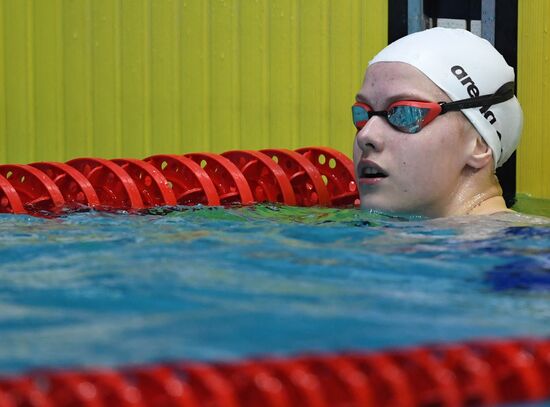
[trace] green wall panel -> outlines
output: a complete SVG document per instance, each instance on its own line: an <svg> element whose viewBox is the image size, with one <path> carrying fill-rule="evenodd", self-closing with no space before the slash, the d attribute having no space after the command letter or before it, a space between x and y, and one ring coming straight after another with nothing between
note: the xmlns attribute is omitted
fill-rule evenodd
<svg viewBox="0 0 550 407"><path fill-rule="evenodd" d="M209 22L210 10L210 1L185 1L180 8L180 64L181 68L180 83L181 107L179 112L182 143L181 152L211 151L210 144L210 71L210 26Z"/></svg>
<svg viewBox="0 0 550 407"><path fill-rule="evenodd" d="M541 198L550 198L550 116L547 108L550 89L550 2L546 0L519 0L518 41L518 96L524 112L524 128L517 158L517 188L519 192L528 193Z"/></svg>
<svg viewBox="0 0 550 407"><path fill-rule="evenodd" d="M309 145L329 145L350 154L354 132L350 117L350 107L368 61L386 42L387 3L376 0L0 0L0 81L0 158L2 162L62 161L81 156L142 158L152 154L277 147L292 148Z"/></svg>
<svg viewBox="0 0 550 407"><path fill-rule="evenodd" d="M6 52L5 45L5 41L4 6L3 2L0 2L0 73L0 83L2 87L0 90L0 162L5 163L7 160L7 153L6 149L7 141L7 120L6 113L7 107L5 98L6 94L6 84L5 61L4 57Z"/></svg>
<svg viewBox="0 0 550 407"><path fill-rule="evenodd" d="M93 129L92 150L91 154L101 157L120 156L121 152L121 136L122 132L121 111L121 80L120 27L119 20L121 16L120 3L112 0L93 0L91 6L91 30L93 39L92 50L92 105Z"/></svg>
<svg viewBox="0 0 550 407"><path fill-rule="evenodd" d="M41 2L34 2L33 12L34 36L34 66L30 66L34 73L34 92L35 96L34 111L34 135L36 151L34 157L22 158L22 163L45 157L59 157L64 155L65 148L64 137L64 117L63 110L64 90L61 9L61 1ZM19 154L26 154L23 147Z"/></svg>
<svg viewBox="0 0 550 407"><path fill-rule="evenodd" d="M33 47L33 26L32 9L33 3L29 1L5 1L3 7L4 49L4 71L5 113L5 125L1 126L5 132L5 144L6 158L11 162L24 162L35 159L34 117L34 79L32 67L33 59L32 51Z"/></svg>
<svg viewBox="0 0 550 407"><path fill-rule="evenodd" d="M178 20L179 2L174 0L153 1L150 8L151 28L151 116L151 139L150 148L152 153L159 153L173 151L181 151L180 134L180 129L178 117L179 103L179 55L178 50L179 37Z"/></svg>
<svg viewBox="0 0 550 407"><path fill-rule="evenodd" d="M151 95L150 84L150 52L151 48L150 37L150 21L148 17L148 1L142 0L123 1L121 7L120 25L121 37L120 44L121 64L120 74L121 80L121 95L119 103L121 103L121 132L122 156L139 158L149 155L151 127L150 112Z"/></svg>
<svg viewBox="0 0 550 407"><path fill-rule="evenodd" d="M94 124L93 107L93 82L94 62L92 58L92 41L94 41L91 30L92 25L91 0L71 0L63 2L62 11L63 82L64 124L64 134L65 154L67 158L92 154L91 148ZM40 70L39 66L29 65L28 69ZM38 108L40 108L43 102L37 100Z"/></svg>

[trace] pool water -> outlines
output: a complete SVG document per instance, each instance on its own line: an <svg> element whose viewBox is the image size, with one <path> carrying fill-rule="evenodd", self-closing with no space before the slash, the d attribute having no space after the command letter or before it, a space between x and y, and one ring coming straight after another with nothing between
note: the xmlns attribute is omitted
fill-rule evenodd
<svg viewBox="0 0 550 407"><path fill-rule="evenodd" d="M0 373L20 373L39 367L115 366L171 360L231 360L268 354L289 355L314 351L368 350L428 343L517 336L546 336L550 334L550 221L524 215L473 217L433 220L396 218L352 209L299 208L264 204L250 207L157 209L144 215L77 213L52 219L9 215L0 215ZM529 208L525 211L550 216L549 201L537 201L523 196L518 205Z"/></svg>

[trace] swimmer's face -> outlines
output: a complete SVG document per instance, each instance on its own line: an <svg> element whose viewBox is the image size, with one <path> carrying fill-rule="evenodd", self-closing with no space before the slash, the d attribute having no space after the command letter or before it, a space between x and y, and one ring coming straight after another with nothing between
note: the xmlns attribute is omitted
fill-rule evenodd
<svg viewBox="0 0 550 407"><path fill-rule="evenodd" d="M461 174L466 164L467 156L465 145L465 118L461 112L450 112L436 118L419 132L414 134L403 133L394 128L382 117L376 116L368 120L366 124L356 135L354 145L354 161L362 208L405 214L416 214L432 217L445 216L452 202L460 192L457 188ZM447 95L420 71L408 64L396 62L382 62L371 65L367 70L362 88L357 95L357 101L366 103L374 110L384 110L393 102L401 100L427 101L431 102L450 101Z"/></svg>

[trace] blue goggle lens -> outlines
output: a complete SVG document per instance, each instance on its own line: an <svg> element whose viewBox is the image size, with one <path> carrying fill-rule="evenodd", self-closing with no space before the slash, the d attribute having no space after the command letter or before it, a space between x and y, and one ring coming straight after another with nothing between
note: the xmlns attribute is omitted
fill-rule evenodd
<svg viewBox="0 0 550 407"><path fill-rule="evenodd" d="M390 124L399 130L408 133L418 133L422 128L422 124L425 118L428 114L430 110L429 109L412 106L400 105L392 108L388 113L387 119Z"/></svg>
<svg viewBox="0 0 550 407"><path fill-rule="evenodd" d="M430 108L424 108L416 106L404 105L399 105L391 107L388 111L371 111L360 105L353 105L352 108L353 121L357 130L361 130L372 116L384 116L391 125L400 131L411 134L419 132L422 129L424 121L430 112Z"/></svg>
<svg viewBox="0 0 550 407"><path fill-rule="evenodd" d="M364 126L370 117L369 112L369 111L365 109L366 108L359 106L355 105L353 106L352 107L352 112L353 120L355 127L359 130Z"/></svg>

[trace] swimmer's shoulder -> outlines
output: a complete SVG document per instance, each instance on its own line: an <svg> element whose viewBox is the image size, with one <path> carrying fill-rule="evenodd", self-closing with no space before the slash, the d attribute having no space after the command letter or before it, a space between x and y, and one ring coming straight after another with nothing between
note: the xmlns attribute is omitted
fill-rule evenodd
<svg viewBox="0 0 550 407"><path fill-rule="evenodd" d="M538 215L527 214L510 210L498 212L488 215L484 215L490 218L498 221L507 222L513 223L518 225L533 226L550 226L550 218Z"/></svg>
<svg viewBox="0 0 550 407"><path fill-rule="evenodd" d="M527 214L510 210L504 210L489 214L477 215L461 215L427 220L427 222L440 227L445 226L460 229L476 230L480 233L488 231L493 231L508 227L531 226L536 227L540 226L545 227L550 227L550 218L542 216Z"/></svg>

